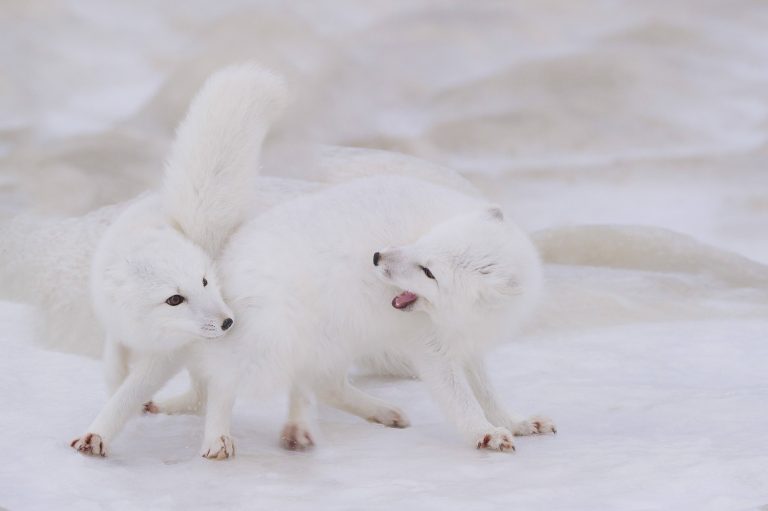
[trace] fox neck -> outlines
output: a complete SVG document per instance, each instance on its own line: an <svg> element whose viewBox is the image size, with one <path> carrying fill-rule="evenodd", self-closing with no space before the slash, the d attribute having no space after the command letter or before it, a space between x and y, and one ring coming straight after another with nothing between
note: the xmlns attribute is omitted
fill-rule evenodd
<svg viewBox="0 0 768 511"><path fill-rule="evenodd" d="M432 315L432 321L436 337L440 339L442 343L461 349L469 349L475 352L478 347L490 346L501 334L499 326L502 322L492 313L477 311L461 314L448 314Z"/></svg>

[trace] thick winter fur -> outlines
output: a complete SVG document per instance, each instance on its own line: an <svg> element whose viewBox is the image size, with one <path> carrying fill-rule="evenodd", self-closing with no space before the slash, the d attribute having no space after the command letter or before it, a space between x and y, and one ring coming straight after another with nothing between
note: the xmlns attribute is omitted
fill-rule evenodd
<svg viewBox="0 0 768 511"><path fill-rule="evenodd" d="M94 254L91 276L91 293L95 312L106 332L105 369L113 396L83 436L72 442L73 447L86 454L106 454L106 443L116 435L124 423L182 362L173 354L189 343L222 337L236 319L222 298L213 260L222 245L248 214L256 162L265 133L285 101L281 81L270 73L251 65L226 68L212 76L195 99L180 129L166 168L164 190L160 193L150 194L132 203L107 229Z"/></svg>
<svg viewBox="0 0 768 511"><path fill-rule="evenodd" d="M184 120L178 128L176 139L166 166L162 203L169 216L186 236L213 255L217 254L231 233L247 216L254 196L243 191L253 189L252 183L258 167L262 143L272 122L285 107L286 97L282 81L271 73L251 65L226 69L213 75L194 99Z"/></svg>
<svg viewBox="0 0 768 511"><path fill-rule="evenodd" d="M244 225L231 239L220 259L225 297L238 318L238 324L222 343L190 345L190 365L206 392L206 430L203 451L219 457L230 456L229 416L236 391L243 386L283 383L291 386L291 406L283 440L288 448L301 448L313 444L306 418L310 389L327 403L369 420L397 427L407 426L408 420L399 409L361 392L347 381L347 370L360 357L394 354L410 362L454 423L473 446L500 450L513 449L512 435L554 431L548 419L521 421L508 414L491 388L483 364L483 352L523 318L536 301L541 283L539 259L529 239L494 206L465 194L417 180L395 177L378 177L350 182L280 205ZM203 399L193 392L172 402L174 406ZM169 405L160 403L160 411L173 411Z"/></svg>

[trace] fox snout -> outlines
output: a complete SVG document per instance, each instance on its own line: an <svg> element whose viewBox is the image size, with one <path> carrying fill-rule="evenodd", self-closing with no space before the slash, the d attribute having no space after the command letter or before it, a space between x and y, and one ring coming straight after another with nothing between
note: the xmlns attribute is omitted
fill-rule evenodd
<svg viewBox="0 0 768 511"><path fill-rule="evenodd" d="M389 280L401 265L402 258L400 250L395 248L378 251L373 254L373 263L376 268L376 273L382 278Z"/></svg>
<svg viewBox="0 0 768 511"><path fill-rule="evenodd" d="M202 335L209 338L216 338L224 335L226 331L230 329L234 324L234 321L231 317L225 316L223 320L221 315L217 319L212 318L208 320L200 327Z"/></svg>
<svg viewBox="0 0 768 511"><path fill-rule="evenodd" d="M212 304L208 307L202 308L197 311L199 323L199 327L203 336L210 338L216 338L222 336L235 325L234 315L231 309L222 302L220 303Z"/></svg>
<svg viewBox="0 0 768 511"><path fill-rule="evenodd" d="M389 278L390 273L389 269L385 266L386 260L386 250L384 254L381 252L377 251L373 255L373 263L376 268L377 266L377 273L380 273Z"/></svg>
<svg viewBox="0 0 768 511"><path fill-rule="evenodd" d="M390 248L382 251L378 251L373 254L373 264L378 267L381 264L389 262L391 264L396 264L402 259L401 254L401 250L398 248Z"/></svg>
<svg viewBox="0 0 768 511"><path fill-rule="evenodd" d="M234 325L234 320L231 311L223 311L223 314L219 314L218 317L214 315L211 321L214 326L218 325L217 331L218 329L222 334L228 330Z"/></svg>

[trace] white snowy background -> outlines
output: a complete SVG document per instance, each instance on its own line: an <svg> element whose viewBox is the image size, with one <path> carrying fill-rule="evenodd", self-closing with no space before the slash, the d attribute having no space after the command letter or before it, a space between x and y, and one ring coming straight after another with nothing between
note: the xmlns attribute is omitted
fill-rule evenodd
<svg viewBox="0 0 768 511"><path fill-rule="evenodd" d="M106 399L98 360L43 349L33 342L34 316L27 305L0 302L0 507L11 510L90 509L463 509L768 510L768 248L768 3L758 0L603 1L599 0L441 1L374 0L325 2L9 0L0 3L0 219L26 211L66 217L129 198L157 183L165 150L189 98L209 72L230 63L252 57L287 74L300 104L278 135L264 173L308 177L299 154L279 147L311 141L397 150L456 168L530 230L588 224L656 226L692 235L701 245L674 236L633 258L611 259L611 248L585 237L605 259L579 264L561 252L546 265L550 292L541 312L524 331L489 355L493 378L513 411L551 415L558 425L558 436L518 439L516 454L480 452L463 444L417 381L363 378L361 385L407 409L414 426L403 431L378 427L324 407L318 411L318 448L308 453L282 452L277 441L286 406L282 395L240 400L234 414L238 458L217 464L197 457L202 425L200 417L137 417L113 444L109 459L81 458L67 444L84 429ZM186 382L180 376L164 392L182 389ZM759 264L717 250L735 252Z"/></svg>

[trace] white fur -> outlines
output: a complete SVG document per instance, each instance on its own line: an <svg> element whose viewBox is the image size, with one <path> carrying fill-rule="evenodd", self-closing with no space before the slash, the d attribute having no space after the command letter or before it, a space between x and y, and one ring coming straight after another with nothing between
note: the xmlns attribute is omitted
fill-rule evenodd
<svg viewBox="0 0 768 511"><path fill-rule="evenodd" d="M91 277L91 291L95 313L106 331L105 370L113 395L83 436L71 445L86 454L105 454L109 443L122 426L181 365L183 347L194 341L220 338L232 322L234 314L222 299L213 258L247 214L252 196L254 174L264 136L285 100L279 78L252 65L226 68L212 76L195 99L180 129L166 169L164 191L159 194L150 194L133 202L107 229L94 253ZM181 303L168 303L181 296Z"/></svg>
<svg viewBox="0 0 768 511"><path fill-rule="evenodd" d="M206 421L203 455L218 460L235 454L228 426L237 389L252 375L260 383L284 382L291 386L291 407L283 438L287 447L308 447L313 441L306 419L309 388L333 406L389 426L402 427L409 425L403 412L352 387L345 377L350 364L363 357L393 357L413 366L459 428L477 447L512 448L511 435L549 431L551 423L516 421L507 414L492 391L481 362L481 353L510 324L516 323L536 299L540 280L538 259L528 239L495 208L478 198L420 181L398 178L364 179L292 201L245 225L222 258L226 294L237 315L236 333L211 343L191 340L221 335L220 320L232 315L220 296L212 258L248 214L249 169L258 162L258 153L269 119L240 112L231 94L248 88L235 86L218 76L209 82L191 108L168 164L165 191L136 200L111 224L98 247L93 264L93 305L108 334L105 367L115 393L85 434L71 444L84 454L103 454L124 423L156 389L185 362L197 378L192 391L157 408L161 411L195 411L204 400ZM406 287L420 295L411 311L396 311L389 302ZM434 266L440 285L431 281L414 269L425 262ZM162 300L172 294L183 294L187 301L173 308ZM215 112L220 101L234 118L232 127ZM380 268L370 263L375 250L384 253ZM261 105L244 112L263 112ZM271 78L264 90L274 90ZM229 70L231 79L243 75Z"/></svg>
<svg viewBox="0 0 768 511"><path fill-rule="evenodd" d="M137 202L125 211L106 232L95 253L92 272L92 294L94 309L106 330L108 339L142 352L164 351L181 346L196 336L212 338L222 336L221 323L232 314L221 298L213 261L200 246L194 244L165 221L158 197L153 195ZM177 306L167 305L166 300L175 295L184 296L184 302Z"/></svg>
<svg viewBox="0 0 768 511"><path fill-rule="evenodd" d="M215 74L208 80L194 99L185 118L180 125L166 167L162 200L163 207L185 235L213 255L217 254L233 230L247 216L253 196L242 191L251 189L258 165L262 143L272 122L284 109L287 98L281 78L254 65L243 65L226 69Z"/></svg>
<svg viewBox="0 0 768 511"><path fill-rule="evenodd" d="M311 388L323 401L361 417L393 426L407 426L407 419L400 410L365 394L348 383L347 370L358 358L383 355L403 358L413 365L454 424L474 446L503 450L512 448L512 435L554 431L549 420L518 421L507 413L488 383L481 356L500 335L519 322L536 301L541 283L539 259L529 239L497 209L480 199L418 180L396 177L381 177L357 180L279 205L246 224L232 238L220 260L225 298L240 319L233 333L220 343L190 345L190 367L194 375L207 383L205 446L229 436L229 416L236 391L242 386L267 386L279 381L291 387L291 406L283 444L312 443L305 412ZM406 289L416 293L419 298L407 312L394 309L390 301ZM420 266L432 268L436 281L428 278ZM382 252L378 267L373 265L373 253Z"/></svg>

